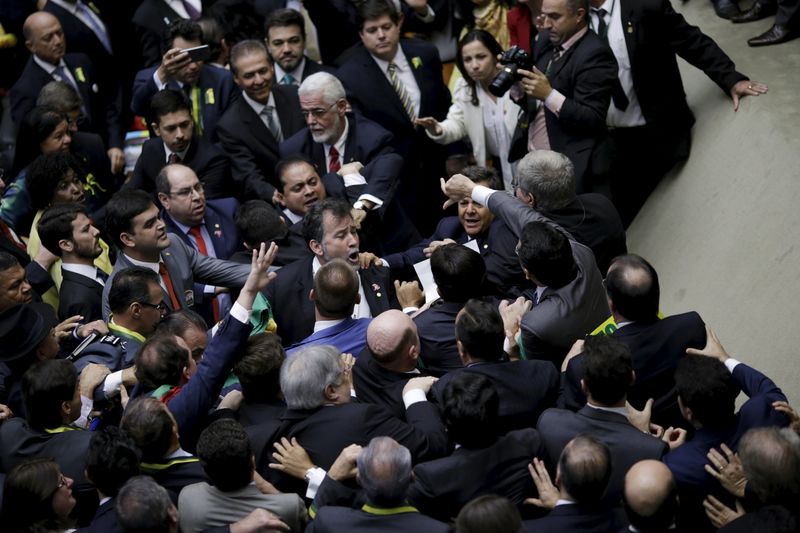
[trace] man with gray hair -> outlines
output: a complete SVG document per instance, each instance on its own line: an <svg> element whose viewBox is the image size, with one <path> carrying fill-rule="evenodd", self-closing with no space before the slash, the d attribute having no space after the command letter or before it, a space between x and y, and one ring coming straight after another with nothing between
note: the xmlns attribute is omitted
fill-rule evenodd
<svg viewBox="0 0 800 533"><path fill-rule="evenodd" d="M326 506L318 509L315 520L307 530L315 533L340 531L359 532L383 531L390 523L393 530L403 531L448 532L448 526L422 514L406 503L406 492L412 480L412 466L411 455L408 449L389 437L374 437L356 458L357 479L363 489L367 502L361 509L333 506Z"/></svg>
<svg viewBox="0 0 800 533"><path fill-rule="evenodd" d="M373 212L377 215L369 218L369 226L380 226L380 231L368 233L386 250L399 251L418 241L419 237L397 204L391 203L403 161L392 147L393 136L378 124L356 114L347 115L348 104L342 83L333 75L325 72L319 72L304 79L298 90L301 110L307 126L280 145L282 158L295 154L303 154L316 166L328 186L330 182L340 183L353 207L353 216L358 226ZM329 194L336 195L334 191L328 190Z"/></svg>
<svg viewBox="0 0 800 533"><path fill-rule="evenodd" d="M606 272L613 258L627 253L625 230L620 217L611 201L604 195L596 193L588 193L576 195L576 181L573 163L565 154L549 150L536 150L527 154L518 163L515 179L515 193L518 198L572 234L576 241L592 249L601 272Z"/></svg>
<svg viewBox="0 0 800 533"><path fill-rule="evenodd" d="M441 457L448 453L448 440L437 410L425 396L436 379L429 377L420 377L409 380L403 391L403 398L406 408L406 422L400 421L379 405L351 402L352 379L351 375L352 361L340 356L340 350L328 345L306 347L286 360L281 369L280 382L287 408L282 418L284 425L279 437L297 441L307 452L313 465L304 475L311 492L315 491L341 450L351 444L365 445L375 436L390 436L409 449L414 460L419 461Z"/></svg>
<svg viewBox="0 0 800 533"><path fill-rule="evenodd" d="M274 71L264 42L257 40L246 40L238 43L231 49L229 62L234 81L242 91L242 97L233 102L220 119L216 127L216 131L220 144L231 158L233 179L239 184L242 193L247 199L258 198L277 204L282 204L281 187L274 170L280 158L279 143L303 127L296 87L292 85L280 85L273 83Z"/></svg>

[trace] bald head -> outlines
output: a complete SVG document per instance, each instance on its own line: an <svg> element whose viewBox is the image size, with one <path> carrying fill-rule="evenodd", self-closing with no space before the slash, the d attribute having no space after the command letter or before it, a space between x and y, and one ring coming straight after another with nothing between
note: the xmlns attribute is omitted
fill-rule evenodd
<svg viewBox="0 0 800 533"><path fill-rule="evenodd" d="M657 319L660 294L658 276L651 264L641 257L633 254L618 256L613 260L606 277L606 289L611 309L617 321L651 321Z"/></svg>
<svg viewBox="0 0 800 533"><path fill-rule="evenodd" d="M624 496L628 517L631 523L641 531L656 531L665 530L673 525L677 503L675 482L671 472L664 463L654 460L645 460L637 463L630 468L625 477Z"/></svg>
<svg viewBox="0 0 800 533"><path fill-rule="evenodd" d="M403 372L413 370L416 366L416 359L418 355L419 343L416 326L412 319L405 314L398 310L388 310L372 320L367 331L367 346L374 360L385 368Z"/></svg>
<svg viewBox="0 0 800 533"><path fill-rule="evenodd" d="M600 502L606 490L611 473L611 454L606 444L587 434L581 434L572 439L565 447L560 456L557 469L557 479L563 497L581 504L591 505Z"/></svg>
<svg viewBox="0 0 800 533"><path fill-rule="evenodd" d="M46 62L57 66L65 53L66 45L62 28L57 18L50 13L38 11L28 17L23 26L23 32L26 46L30 52Z"/></svg>

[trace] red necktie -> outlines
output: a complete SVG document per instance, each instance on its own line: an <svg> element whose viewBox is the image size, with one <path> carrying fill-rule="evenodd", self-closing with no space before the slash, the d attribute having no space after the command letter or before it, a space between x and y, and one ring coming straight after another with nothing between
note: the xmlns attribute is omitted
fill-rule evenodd
<svg viewBox="0 0 800 533"><path fill-rule="evenodd" d="M169 156L168 161L169 164L177 164L182 163L182 159L179 155L175 153L171 153Z"/></svg>
<svg viewBox="0 0 800 533"><path fill-rule="evenodd" d="M166 287L172 306L173 310L177 311L182 308L180 301L178 299L173 286L170 275L164 263L160 261L159 266L159 273Z"/></svg>
<svg viewBox="0 0 800 533"><path fill-rule="evenodd" d="M200 253L205 256L208 256L208 251L199 226L190 227L189 233L194 237L197 248ZM220 319L219 314L219 305L216 297L212 297L213 318L215 322L219 322Z"/></svg>
<svg viewBox="0 0 800 533"><path fill-rule="evenodd" d="M329 164L329 172L338 172L341 168L341 164L339 158L339 154L335 147L331 145L329 152L330 161Z"/></svg>

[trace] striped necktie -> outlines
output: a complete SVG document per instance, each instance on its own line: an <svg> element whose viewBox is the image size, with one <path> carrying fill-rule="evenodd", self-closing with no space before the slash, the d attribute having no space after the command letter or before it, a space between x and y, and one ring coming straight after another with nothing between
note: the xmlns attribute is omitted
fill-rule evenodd
<svg viewBox="0 0 800 533"><path fill-rule="evenodd" d="M416 118L416 114L414 111L413 104L409 95L405 87L397 75L397 66L394 62L390 62L387 70L391 84L398 96L409 118L413 122Z"/></svg>

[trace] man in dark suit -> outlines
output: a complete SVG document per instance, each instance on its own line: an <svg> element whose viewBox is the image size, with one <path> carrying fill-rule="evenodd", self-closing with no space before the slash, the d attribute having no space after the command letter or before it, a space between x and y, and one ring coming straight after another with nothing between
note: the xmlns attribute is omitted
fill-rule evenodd
<svg viewBox="0 0 800 533"><path fill-rule="evenodd" d="M406 248L419 239L403 211L393 198L403 161L392 147L392 135L377 124L358 115L346 116L347 103L344 88L339 80L330 73L317 73L305 79L298 91L301 109L308 126L281 144L281 157L299 153L309 158L324 177L325 183L340 183L353 207L356 226L366 226L363 230L377 242L366 244L371 249L392 251Z"/></svg>
<svg viewBox="0 0 800 533"><path fill-rule="evenodd" d="M455 328L458 353L464 365L464 369L448 372L432 387L431 395L442 408L447 404L445 391L449 383L462 374L480 374L490 379L498 394L497 428L501 434L518 429L533 428L544 410L555 405L558 392L558 372L546 361L504 361L503 343L505 338L503 322L498 309L491 304L475 299L468 301L456 317Z"/></svg>
<svg viewBox="0 0 800 533"><path fill-rule="evenodd" d="M706 456L710 448L719 448L722 442L735 452L744 434L751 428L766 426L784 426L788 423L785 415L772 407L774 402L787 400L785 395L772 380L757 370L730 357L710 329L706 345L702 350L687 348L687 355L679 361L675 374L675 382L682 413L695 429L693 437L665 457L664 461L672 472L678 486L680 502L679 523L695 531L713 530L703 509L703 501L709 493L733 507L730 497L704 468L708 461ZM735 400L741 390L748 398L739 410L735 411Z"/></svg>
<svg viewBox="0 0 800 533"><path fill-rule="evenodd" d="M742 97L766 92L767 86L751 80L735 70L735 65L717 44L697 27L691 25L664 0L620 0L616 8L603 0L591 0L590 26L609 44L619 66L611 105L605 109L614 155L611 177L612 199L627 227L663 175L678 161L688 157L691 143L690 132L695 118L687 104L676 55L702 71L728 95L732 97L735 111ZM723 0L737 11L736 4Z"/></svg>
<svg viewBox="0 0 800 533"><path fill-rule="evenodd" d="M292 85L288 86L273 83L274 71L264 44L255 40L247 40L236 44L231 50L230 65L236 83L242 91L242 97L232 104L219 121L218 132L220 143L231 159L233 179L237 182L243 196L247 198L260 198L276 205L280 203L278 180L275 174L275 168L280 158L279 143L303 128L303 122L296 88Z"/></svg>
<svg viewBox="0 0 800 533"><path fill-rule="evenodd" d="M543 413L538 423L538 429L542 435L551 465L555 464L565 445L574 437L582 433L590 433L602 441L609 447L612 458L611 476L604 500L609 506L617 506L622 498L625 474L630 466L643 459L661 459L672 446L678 446L685 437L685 430L668 429L664 431L664 440L649 434L649 413L645 412L643 416L629 416L625 405L627 392L634 379L630 353L625 345L610 337L594 336L585 341L586 365L582 386L587 393L587 404L577 413L559 409L549 409Z"/></svg>
<svg viewBox="0 0 800 533"><path fill-rule="evenodd" d="M502 401L497 390L502 384L477 373L457 372L442 392L441 412L449 437L458 446L451 456L418 464L414 469L415 479L409 491L409 502L427 515L446 522L452 520L466 503L483 494L497 494L519 505L535 491L526 467L534 457L540 457L545 451L536 429L530 428L507 432L503 430L498 415Z"/></svg>
<svg viewBox="0 0 800 533"><path fill-rule="evenodd" d="M62 282L59 292L59 319L64 320L76 315L82 316L84 323L102 319L102 292L107 275L94 265L94 261L102 252L99 242L100 231L94 226L85 209L80 204L55 204L46 210L40 219L38 226L39 235L43 246L62 259Z"/></svg>
<svg viewBox="0 0 800 533"><path fill-rule="evenodd" d="M267 17L264 26L265 41L275 68L275 81L282 85L292 85L299 86L305 78L318 72L334 72L335 69L322 65L307 57L304 53L306 43L305 20L302 14L294 9L282 8L274 11Z"/></svg>
<svg viewBox="0 0 800 533"><path fill-rule="evenodd" d="M383 406L401 421L405 419L405 408L402 391L409 379L414 377L428 375L416 367L420 352L420 342L414 322L409 316L398 310L388 310L375 317L368 327L366 336L367 346L361 354L357 354L356 362L352 370L354 390L359 401Z"/></svg>
<svg viewBox="0 0 800 533"><path fill-rule="evenodd" d="M231 196L231 179L230 160L224 152L205 137L197 135L190 105L182 93L178 91L166 89L153 95L151 107L153 118L151 126L157 136L145 142L131 179L122 187L128 189L138 189L154 193L156 177L168 163L181 163L191 168L203 184L205 195L210 198L221 198Z"/></svg>
<svg viewBox="0 0 800 533"><path fill-rule="evenodd" d="M668 531L675 528L676 514L679 505L675 481L669 469L663 462L655 460L643 460L632 466L625 475L624 496L626 517L630 523L630 531Z"/></svg>
<svg viewBox="0 0 800 533"><path fill-rule="evenodd" d="M10 91L12 118L16 124L20 125L23 119L34 107L40 90L51 81L56 80L68 83L80 94L82 113L86 119L84 127L101 135L109 148L109 156L120 157L123 140L123 134L119 122L120 104L118 87L98 85L97 73L90 57L83 54L65 54L66 43L61 25L56 17L47 12L37 12L26 19L24 29L26 46L32 54L24 70Z"/></svg>
<svg viewBox="0 0 800 533"><path fill-rule="evenodd" d="M165 35L171 27L174 21L182 19L197 20L202 13L202 2L198 0L188 0L182 3L170 2L166 0L143 0L139 5L134 14L132 20L140 45L142 66L149 67L158 63L164 52L161 47Z"/></svg>
<svg viewBox="0 0 800 533"><path fill-rule="evenodd" d="M538 150L528 154L519 161L516 172L517 187L515 193L518 198L572 234L576 241L589 247L594 254L599 269L602 274L607 271L612 259L627 252L625 229L615 207L607 197L597 193L575 194L576 187L574 165L564 154L547 150Z"/></svg>
<svg viewBox="0 0 800 533"><path fill-rule="evenodd" d="M163 168L156 178L156 189L159 201L163 208L161 215L166 225L167 231L178 236L186 244L205 256L228 260L242 246L233 219L238 203L234 198L228 198L206 201L202 186L196 175L189 167L179 164L172 164ZM216 324L228 311L232 302L226 290L220 290L216 287L195 283L195 294L202 293L206 296L202 305L197 306L197 312L210 324Z"/></svg>
<svg viewBox="0 0 800 533"><path fill-rule="evenodd" d="M266 293L271 304L278 334L286 347L301 340L313 333L314 319L314 307L309 295L313 282L313 275L319 267L334 258L345 259L354 269L359 267L359 241L349 204L339 199L329 198L312 205L303 222L303 236L314 255L295 262L281 269L275 282L271 283ZM388 268L371 265L367 268L358 268L361 299L353 314L353 318L373 317L388 309L399 307Z"/></svg>
<svg viewBox="0 0 800 533"><path fill-rule="evenodd" d="M299 259L313 255L302 236L302 224L298 222L289 226L284 217L280 215L272 205L263 200L251 200L244 203L237 209L234 220L238 232L241 237L244 250L233 254L230 259L237 262L246 263L250 260L251 252L262 242L268 243L274 242L279 246L278 255L272 265L282 267Z"/></svg>
<svg viewBox="0 0 800 533"><path fill-rule="evenodd" d="M690 424L684 420L679 408L675 389L674 372L679 360L685 355L687 348L702 348L706 342L706 325L696 311L662 318L658 317L660 291L657 272L647 261L637 255L627 255L616 258L609 269L605 282L609 305L616 327L611 333L604 332L619 340L630 349L636 374L636 381L629 391L628 400L636 409L644 409L648 399L653 399L652 421L664 427L672 426L690 429ZM586 398L581 390L580 381L583 377L585 355L580 354L570 359L562 377L562 391L561 406L573 410L578 410L585 404Z"/></svg>
<svg viewBox="0 0 800 533"><path fill-rule="evenodd" d="M608 173L609 157L600 144L607 135L605 117L617 73L617 64L608 46L595 34L588 30L588 0L554 0L541 5L546 27L538 36L533 52L535 71L521 70L521 87L528 97L529 123L527 129L518 129L510 159L517 159L533 149L550 149L565 154L574 163L578 194L602 189L603 181Z"/></svg>
<svg viewBox="0 0 800 533"><path fill-rule="evenodd" d="M192 21L178 20L170 25L168 33L164 41L165 50L160 64L140 71L136 74L131 101L131 110L138 115L148 117L150 110L151 100L156 93L166 88L183 91L191 102L191 113L197 129L196 134L204 137L213 142L217 141L216 126L221 116L239 96L230 73L225 70L205 65L203 60L195 60L184 50L202 46L202 32L199 25Z"/></svg>
<svg viewBox="0 0 800 533"><path fill-rule="evenodd" d="M532 502L538 506L551 509L545 517L524 521L524 531L531 533L545 531L560 531L598 533L603 533L619 529L620 524L615 523L612 511L601 503L611 475L614 460L608 446L593 436L587 435L579 435L569 441L559 453L554 486L550 481L550 476L540 461L534 461L532 476L539 492L539 497Z"/></svg>
<svg viewBox="0 0 800 533"><path fill-rule="evenodd" d="M161 275L164 305L171 311L186 307L191 308L204 301L206 295L194 293L194 279L211 285L238 288L244 285L251 267L205 256L186 244L177 236L170 237L156 207L146 192L125 190L116 194L107 205L106 228L119 251L112 273L103 291L103 316L108 317L108 290L115 274L121 270L133 265L146 267Z"/></svg>
<svg viewBox="0 0 800 533"><path fill-rule="evenodd" d="M440 206L436 181L445 174L444 165L448 149L432 141L422 128L417 128L414 121L419 117L433 117L441 121L446 117L450 104L450 95L442 80L442 68L438 53L433 45L420 41L400 39L401 14L396 11L392 3L381 0L369 0L362 5L359 11L361 46L357 47L336 74L347 89L347 97L353 108L363 113L365 117L379 124L393 135L395 149L405 160L398 189L399 200L422 234L430 234L439 218Z"/></svg>

